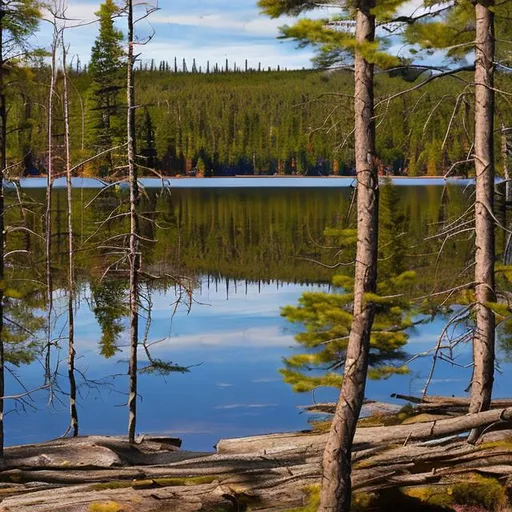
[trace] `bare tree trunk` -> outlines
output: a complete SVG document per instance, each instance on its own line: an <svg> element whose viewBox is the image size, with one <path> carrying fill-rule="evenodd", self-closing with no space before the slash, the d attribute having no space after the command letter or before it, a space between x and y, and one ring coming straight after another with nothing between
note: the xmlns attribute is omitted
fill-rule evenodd
<svg viewBox="0 0 512 512"><path fill-rule="evenodd" d="M128 404L129 411L128 434L129 441L133 443L135 439L136 423L137 377L138 322L138 267L139 263L138 248L138 226L136 210L138 199L137 169L135 163L135 96L133 66L134 62L134 40L133 9L132 0L128 0L128 58L127 81L127 102L128 106L127 125L128 149L128 164L130 191L130 223L129 246L129 293L130 327L129 391Z"/></svg>
<svg viewBox="0 0 512 512"><path fill-rule="evenodd" d="M501 150L503 162L503 174L505 181L505 201L507 202L511 201L512 191L512 183L510 183L509 155L510 153L507 134L507 130L504 124L502 122L501 131Z"/></svg>
<svg viewBox="0 0 512 512"><path fill-rule="evenodd" d="M349 512L351 501L351 452L358 418L363 403L367 372L370 335L374 316L374 305L365 301L365 293L376 292L378 241L378 179L374 164L375 146L375 129L373 117L374 104L373 89L373 65L367 62L361 54L356 51L355 62L355 87L354 91L355 111L355 148L357 179L357 226L358 236L356 253L353 318L346 356L343 383L323 457L322 485L319 512ZM375 4L375 0L359 0L356 21L356 40L361 43L373 41L375 33L375 17L370 13Z"/></svg>
<svg viewBox="0 0 512 512"><path fill-rule="evenodd" d="M64 42L64 37L62 37L64 111L65 131L64 135L65 139L65 154L67 197L67 216L68 238L68 256L69 260L68 265L68 377L70 389L69 401L70 413L70 429L74 437L78 436L79 430L78 414L76 405L77 391L75 375L75 358L76 354L74 342L74 302L75 292L74 269L74 249L72 215L72 184L70 146L69 105L69 95L66 57L67 53Z"/></svg>
<svg viewBox="0 0 512 512"><path fill-rule="evenodd" d="M4 246L5 242L4 227L4 193L3 188L4 174L7 167L6 152L7 141L6 140L7 134L6 123L7 119L6 102L4 91L3 31L4 9L3 0L0 0L0 120L1 124L0 129L0 282L3 282L5 277L4 266ZM4 409L5 383L5 371L4 367L5 363L4 350L4 298L3 287L0 287L0 457L3 457L4 451Z"/></svg>
<svg viewBox="0 0 512 512"><path fill-rule="evenodd" d="M495 317L493 311L484 304L496 301L495 290L494 268L495 250L494 223L492 215L494 203L494 165L493 142L494 118L494 16L493 9L495 0L480 0L475 4L476 16L475 104L475 160L476 182L475 221L475 239L476 251L475 255L476 309L476 326L473 341L473 354L474 368L472 380L469 412L473 413L488 410L491 401L494 377L495 345ZM469 442L475 442L479 435L479 430L474 428L469 437Z"/></svg>
<svg viewBox="0 0 512 512"><path fill-rule="evenodd" d="M51 384L51 364L52 330L53 294L53 288L51 266L52 230L51 221L52 194L53 176L53 107L55 91L56 63L56 56L58 41L58 31L56 26L54 25L51 62L51 72L48 105L48 158L47 173L46 206L45 218L46 228L45 232L46 240L46 274L47 296L47 341L45 359L45 385ZM50 394L52 393L50 386Z"/></svg>

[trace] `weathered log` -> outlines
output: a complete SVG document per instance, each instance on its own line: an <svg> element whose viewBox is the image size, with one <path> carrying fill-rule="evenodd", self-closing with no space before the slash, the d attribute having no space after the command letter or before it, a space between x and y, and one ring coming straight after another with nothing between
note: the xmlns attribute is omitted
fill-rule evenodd
<svg viewBox="0 0 512 512"><path fill-rule="evenodd" d="M437 411L437 410L449 412L453 414L462 413L466 413L468 410L470 401L469 398L461 397L432 396L418 397L410 395L396 394L392 394L391 397L397 399L404 400L415 405L415 410L420 411ZM507 408L512 407L512 399L504 399L496 399L492 400L490 407L492 409Z"/></svg>
<svg viewBox="0 0 512 512"><path fill-rule="evenodd" d="M91 509L91 505L111 504L111 510L141 511L160 510L179 511L240 510L246 507L256 511L277 511L302 506L306 495L303 488L313 483L319 483L321 457L326 435L302 432L219 441L218 453L180 452L157 440L144 440L134 447L121 438L98 437L58 440L42 444L7 449L6 470L0 472L0 511L33 512L80 512ZM473 447L459 438L443 439L443 445L434 446L413 442L439 435L471 429L474 424L504 426L512 414L510 409L495 411L423 423L388 427L368 427L358 429L353 457L353 489L359 492L373 492L391 488L424 485L446 486L448 482L464 479L466 474L478 473L498 477L510 477L512 473L512 429L485 433L482 444ZM33 468L26 464L31 461L37 462ZM147 463L161 460L153 465Z"/></svg>
<svg viewBox="0 0 512 512"><path fill-rule="evenodd" d="M39 444L19 446L6 448L4 458L1 462L1 467L5 469L14 468L51 468L68 470L75 468L104 468L135 465L147 465L164 464L204 456L208 453L184 451L177 450L182 441L175 438L156 438L144 439L135 445L130 445L124 437L90 436L89 437L67 438L58 439Z"/></svg>
<svg viewBox="0 0 512 512"><path fill-rule="evenodd" d="M512 407L503 409L496 409L474 414L470 414L458 417L412 424L378 427L357 428L355 439L355 449L379 443L393 443L436 438L458 433L463 433L475 428L512 422ZM217 444L217 453L275 453L281 450L283 446L289 448L293 445L304 448L317 449L325 443L326 434L287 433L270 435L220 440Z"/></svg>
<svg viewBox="0 0 512 512"><path fill-rule="evenodd" d="M400 405L370 400L366 400L362 407L361 416L362 417L370 416L376 414L393 414L397 412L401 409ZM311 413L333 414L336 407L336 402L326 402L324 403L320 403L304 406L300 406L301 409L304 409Z"/></svg>

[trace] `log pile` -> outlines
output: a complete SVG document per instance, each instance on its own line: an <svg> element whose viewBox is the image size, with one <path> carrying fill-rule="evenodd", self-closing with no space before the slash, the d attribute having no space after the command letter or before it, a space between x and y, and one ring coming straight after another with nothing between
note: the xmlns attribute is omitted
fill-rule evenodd
<svg viewBox="0 0 512 512"><path fill-rule="evenodd" d="M0 472L0 511L37 512L75 512L168 511L225 510L279 511L302 506L306 499L305 489L319 482L321 457L327 433L309 431L220 440L214 453L190 452L178 449L178 440L161 438L142 439L134 446L123 439L98 436L62 439L36 445L8 448ZM418 489L425 486L446 487L456 481L482 475L495 477L506 486L512 477L512 401L495 402L491 411L470 415L455 415L466 403L461 399L434 397L417 403L415 408L401 424L389 425L391 413L387 412L372 420L383 422L384 426L360 426L356 434L353 458L353 486L357 493L381 493L388 489ZM469 445L461 435L476 426L484 427L484 435L477 445ZM404 397L411 403L415 397Z"/></svg>

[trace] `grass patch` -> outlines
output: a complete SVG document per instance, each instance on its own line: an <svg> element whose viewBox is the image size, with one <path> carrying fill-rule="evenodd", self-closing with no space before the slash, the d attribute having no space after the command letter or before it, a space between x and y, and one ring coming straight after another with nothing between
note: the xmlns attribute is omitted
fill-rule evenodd
<svg viewBox="0 0 512 512"><path fill-rule="evenodd" d="M315 433L325 433L329 432L331 424L331 420L314 420L316 421L311 421L310 424L312 428L312 432Z"/></svg>
<svg viewBox="0 0 512 512"><path fill-rule="evenodd" d="M401 489L401 491L404 495L418 500L427 505L444 508L451 511L451 506L454 502L452 495L451 489L447 487L437 486L420 486L418 487L414 487Z"/></svg>
<svg viewBox="0 0 512 512"><path fill-rule="evenodd" d="M406 404L396 414L382 413L376 413L368 417L362 418L358 421L358 427L364 427L391 426L402 424L406 420L415 416L415 412L414 407L410 404Z"/></svg>
<svg viewBox="0 0 512 512"><path fill-rule="evenodd" d="M304 488L305 498L305 505L297 508L289 509L285 512L317 512L320 502L320 492L321 488L320 485L312 485ZM353 495L351 509L352 512L364 512L368 510L374 510L377 500L377 495L370 493L357 493Z"/></svg>
<svg viewBox="0 0 512 512"><path fill-rule="evenodd" d="M466 481L457 483L451 487L451 492L454 502L461 505L471 505L480 506L489 511L496 511L501 509L507 502L507 496L505 488L494 478L489 478L476 474L470 476Z"/></svg>
<svg viewBox="0 0 512 512"><path fill-rule="evenodd" d="M311 485L304 488L305 498L306 502L304 506L287 510L286 512L317 512L319 506L320 500L320 485Z"/></svg>
<svg viewBox="0 0 512 512"><path fill-rule="evenodd" d="M510 439L504 439L495 441L485 442L478 445L478 449L485 449L500 448L510 450L512 450L512 439L508 438Z"/></svg>
<svg viewBox="0 0 512 512"><path fill-rule="evenodd" d="M122 510L122 506L119 504L113 501L107 501L109 502L98 503L94 503L89 506L89 512L119 512Z"/></svg>
<svg viewBox="0 0 512 512"><path fill-rule="evenodd" d="M373 510L378 502L378 495L374 493L355 493L352 498L351 508L351 512L363 512L369 510Z"/></svg>

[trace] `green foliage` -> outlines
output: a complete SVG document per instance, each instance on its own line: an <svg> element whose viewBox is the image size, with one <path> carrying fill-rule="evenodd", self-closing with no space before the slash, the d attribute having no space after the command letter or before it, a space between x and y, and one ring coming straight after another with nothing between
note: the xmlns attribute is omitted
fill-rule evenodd
<svg viewBox="0 0 512 512"><path fill-rule="evenodd" d="M90 113L88 120L88 137L92 148L97 153L117 145L124 139L124 119L122 103L120 96L123 85L123 71L125 58L122 46L123 34L115 28L114 21L115 16L119 14L120 10L112 0L105 0L96 14L99 21L99 33L92 49L89 70L92 80L88 93L88 105ZM112 156L109 154L106 160L109 166L113 166Z"/></svg>
<svg viewBox="0 0 512 512"><path fill-rule="evenodd" d="M42 15L41 10L44 4L38 0L3 0L2 5L1 35L3 44L2 51L2 66L10 59L19 59L25 56L29 56L33 51L29 44L27 38L37 30Z"/></svg>
<svg viewBox="0 0 512 512"><path fill-rule="evenodd" d="M190 368L181 366L171 362L162 360L157 358L151 358L149 364L139 369L138 372L141 374L157 374L161 376L167 376L172 373L188 373Z"/></svg>
<svg viewBox="0 0 512 512"><path fill-rule="evenodd" d="M385 52L387 44L386 39L364 42L356 41L353 32L344 28L355 16L357 2L347 1L339 4L342 15L332 19L300 19L292 26L281 27L282 37L294 40L302 47L310 45L316 49L317 55L313 60L319 67L328 67L351 60L356 52L368 61L384 69L396 66L401 62L398 58ZM260 0L258 4L266 15L274 18L285 14L295 16L301 13L322 7L325 2L312 2L308 0ZM404 4L407 0L377 0L372 12L380 23L389 21L400 6Z"/></svg>
<svg viewBox="0 0 512 512"><path fill-rule="evenodd" d="M93 312L101 329L102 335L99 344L101 355L107 358L113 357L119 350L118 343L120 336L124 330L123 319L128 313L128 308L126 302L126 285L123 281L110 278L105 278L103 281L91 286L91 290L93 305Z"/></svg>
<svg viewBox="0 0 512 512"><path fill-rule="evenodd" d="M182 173L195 166L217 175L227 172L265 174L279 172L286 174L350 174L353 167L354 155L351 123L338 122L353 115L351 74L343 71L323 72L310 71L191 74L163 72L137 71L137 101L144 107L137 109L136 121L141 165L155 168L166 174ZM449 77L434 81L391 102L383 101L378 109L380 128L377 132L377 150L383 166L396 173L400 170L411 175L443 174L456 162L465 160L472 144L471 121L472 97L460 104L448 130L458 96L463 92L464 82ZM44 107L49 75L49 69L42 63L31 68L19 68L12 86L8 88L9 115L8 156L10 163L18 162L31 152L36 167L45 168L47 115ZM72 160L77 163L95 152L95 138L103 121L96 107L97 99L92 73L69 71L74 87L70 89L71 101ZM111 166L125 163L123 152L120 148L112 156L90 164L79 171L89 175L111 175ZM399 80L380 73L376 78L376 104L388 96L410 86ZM123 98L118 96L111 117L113 143L124 141L121 131L124 123ZM512 108L498 95L497 108L505 125L512 124ZM512 85L512 75L497 76L497 89L508 90ZM471 164L462 164L455 167L455 175L471 172ZM83 150L81 103L84 99L86 130ZM499 143L497 139L496 156L500 158ZM62 129L58 114L56 130ZM57 96L56 109L62 110ZM463 73L460 78L471 79Z"/></svg>
<svg viewBox="0 0 512 512"><path fill-rule="evenodd" d="M285 306L280 313L289 321L303 326L306 330L295 335L296 341L307 351L284 359L285 368L280 371L285 380L298 392L308 391L319 386L339 386L342 378L339 372L343 369L352 321L352 275L338 274L333 280L334 285L344 289L333 293L309 292L302 295L297 306ZM377 294L365 294L365 300L375 306L375 317L370 338L369 377L375 379L386 378L394 374L404 374L408 372L407 367L389 364L405 357L402 349L409 338L405 330L411 326L410 305L404 294L414 281L415 272L405 270L405 241L401 231L406 230L405 218L399 214L399 197L395 188L388 184L381 189L382 203L380 214L380 239L379 256L383 263L379 277ZM352 235L351 230L338 230L340 244L345 243L344 234ZM330 229L328 233L332 235L337 231Z"/></svg>

